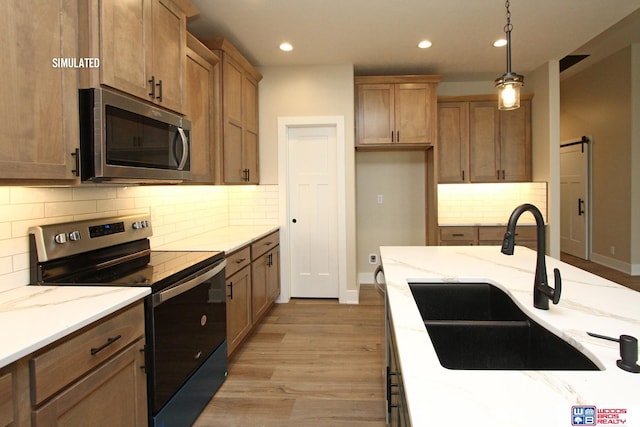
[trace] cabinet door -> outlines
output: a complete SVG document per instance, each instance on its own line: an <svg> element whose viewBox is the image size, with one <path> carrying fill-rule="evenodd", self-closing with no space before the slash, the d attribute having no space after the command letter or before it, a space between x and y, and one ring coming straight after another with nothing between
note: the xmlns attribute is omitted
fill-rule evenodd
<svg viewBox="0 0 640 427"><path fill-rule="evenodd" d="M143 368L144 362L144 339L141 339L69 387L42 406L32 412L32 423L33 427L44 426L98 426L105 425L117 427L147 426L146 376Z"/></svg>
<svg viewBox="0 0 640 427"><path fill-rule="evenodd" d="M500 140L500 120L499 112L496 101L482 101L469 103L469 112L470 178L471 182L495 182L499 180L499 174L501 170L499 142Z"/></svg>
<svg viewBox="0 0 640 427"><path fill-rule="evenodd" d="M267 284L268 280L268 266L269 254L267 253L254 260L252 263L252 296L252 322L256 324L266 311L270 302L268 298Z"/></svg>
<svg viewBox="0 0 640 427"><path fill-rule="evenodd" d="M187 49L187 72L186 109L187 119L191 121L191 159L192 181L199 183L214 183L213 171L214 159L214 101L213 94L214 86L214 66L191 49Z"/></svg>
<svg viewBox="0 0 640 427"><path fill-rule="evenodd" d="M243 104L244 132L242 162L243 177L248 184L259 184L258 153L258 83L246 74L243 81Z"/></svg>
<svg viewBox="0 0 640 427"><path fill-rule="evenodd" d="M267 283L267 292L269 301L274 301L279 296L280 292L280 251L278 246L269 252L270 258L268 258Z"/></svg>
<svg viewBox="0 0 640 427"><path fill-rule="evenodd" d="M144 99L153 100L150 95L153 89L149 81L153 73L152 54L152 7L151 0L130 1L126 2L115 0L101 0L99 14L100 26L100 60L101 83L121 90L125 92Z"/></svg>
<svg viewBox="0 0 640 427"><path fill-rule="evenodd" d="M231 355L251 329L251 269L248 265L237 272L237 273L227 279L226 283L227 287L227 337L228 355Z"/></svg>
<svg viewBox="0 0 640 427"><path fill-rule="evenodd" d="M358 86L358 144L387 144L395 141L394 106L394 84L363 84Z"/></svg>
<svg viewBox="0 0 640 427"><path fill-rule="evenodd" d="M522 100L520 109L500 112L500 156L502 172L501 179L505 181L531 181L531 102L528 100Z"/></svg>
<svg viewBox="0 0 640 427"><path fill-rule="evenodd" d="M42 0L4 0L2 4L0 16L0 42L3 58L0 62L0 173L0 179L74 179L75 160L71 154L78 146L79 135L78 124L78 74L75 68L65 68L57 61L61 58L78 58L77 40L78 12L77 2Z"/></svg>
<svg viewBox="0 0 640 427"><path fill-rule="evenodd" d="M469 134L468 130L469 110L467 102L448 102L438 104L438 142L437 146L438 154L438 182L443 183L469 182Z"/></svg>
<svg viewBox="0 0 640 427"><path fill-rule="evenodd" d="M183 12L169 0L157 0L153 5L153 54L153 74L156 80L156 84L161 86L156 87L156 102L160 105L178 112L182 112L183 104L183 94L186 54L186 18Z"/></svg>
<svg viewBox="0 0 640 427"><path fill-rule="evenodd" d="M430 84L407 83L395 85L394 107L395 111L395 128L396 132L395 139L395 143L435 143L436 109L436 93L434 85Z"/></svg>

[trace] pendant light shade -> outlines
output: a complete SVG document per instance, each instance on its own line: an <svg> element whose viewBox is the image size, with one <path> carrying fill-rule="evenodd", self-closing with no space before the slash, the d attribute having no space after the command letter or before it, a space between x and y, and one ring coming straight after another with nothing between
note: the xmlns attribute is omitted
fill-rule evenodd
<svg viewBox="0 0 640 427"><path fill-rule="evenodd" d="M507 0L505 4L507 11L507 23L504 28L507 42L506 46L507 52L506 56L507 70L505 74L495 80L495 84L498 90L498 108L501 110L513 110L520 107L520 92L524 82L524 76L511 72L511 31L513 27L510 20L509 0Z"/></svg>

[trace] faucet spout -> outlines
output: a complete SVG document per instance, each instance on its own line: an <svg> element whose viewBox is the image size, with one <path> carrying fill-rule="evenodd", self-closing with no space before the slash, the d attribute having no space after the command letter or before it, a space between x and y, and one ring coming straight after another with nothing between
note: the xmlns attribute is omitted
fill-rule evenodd
<svg viewBox="0 0 640 427"><path fill-rule="evenodd" d="M549 300L552 300L553 304L558 304L561 292L561 278L559 269L554 269L554 288L549 286L547 277L545 257L545 236L544 219L539 209L535 206L531 204L522 204L514 209L508 221L507 230L504 236L501 252L507 255L513 255L515 246L516 224L521 215L525 212L531 212L536 220L537 234L537 258L535 274L533 294L534 300L534 307L545 310L549 310Z"/></svg>

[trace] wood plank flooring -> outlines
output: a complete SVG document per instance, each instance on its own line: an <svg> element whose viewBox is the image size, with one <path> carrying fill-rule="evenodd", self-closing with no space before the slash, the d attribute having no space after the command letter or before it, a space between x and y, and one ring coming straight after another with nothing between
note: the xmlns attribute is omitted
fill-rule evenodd
<svg viewBox="0 0 640 427"><path fill-rule="evenodd" d="M384 370L385 362L384 329L384 297L374 286L362 285L359 305L340 305L336 300L318 299L292 299L288 304L276 304L229 363L229 374L225 382L195 423L195 427L233 426L385 426Z"/></svg>
<svg viewBox="0 0 640 427"><path fill-rule="evenodd" d="M616 270L591 261L589 261L573 256L563 252L560 257L561 261L568 263L582 269L620 284L636 291L640 292L640 276L632 276Z"/></svg>

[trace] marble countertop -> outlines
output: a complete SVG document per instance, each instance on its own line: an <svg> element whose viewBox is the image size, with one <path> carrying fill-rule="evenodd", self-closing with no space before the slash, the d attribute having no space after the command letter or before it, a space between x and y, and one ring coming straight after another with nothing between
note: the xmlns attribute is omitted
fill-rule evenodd
<svg viewBox="0 0 640 427"><path fill-rule="evenodd" d="M178 240L170 243L166 243L152 248L155 250L217 250L224 251L228 254L233 252L279 229L279 225L255 225L251 226L230 226L224 227L203 233L199 235Z"/></svg>
<svg viewBox="0 0 640 427"><path fill-rule="evenodd" d="M618 368L615 363L620 357L617 343L587 336L587 331L615 337L625 334L640 338L640 293L551 258L546 257L549 280L553 285L553 268L559 268L562 275L562 295L558 305L550 305L549 311L534 309L532 292L536 258L536 252L518 245L513 256L502 255L498 246L481 246L435 247L381 247L381 259L383 264L390 312L393 321L408 408L414 426L439 426L466 425L494 427L541 426L572 426L572 406L595 406L613 421L625 420L625 425L640 425L640 374L629 373ZM408 285L413 280L426 280L449 283L481 281L490 283L506 291L528 316L589 356L599 367L601 371L498 371L450 370L441 366Z"/></svg>
<svg viewBox="0 0 640 427"><path fill-rule="evenodd" d="M0 293L0 367L5 366L53 342L129 305L149 294L150 288L79 286L23 286Z"/></svg>

